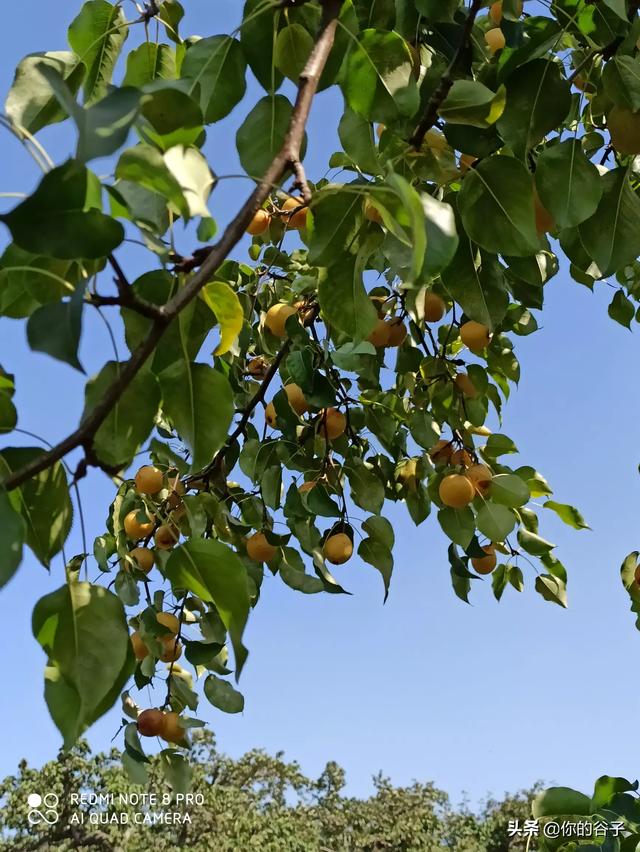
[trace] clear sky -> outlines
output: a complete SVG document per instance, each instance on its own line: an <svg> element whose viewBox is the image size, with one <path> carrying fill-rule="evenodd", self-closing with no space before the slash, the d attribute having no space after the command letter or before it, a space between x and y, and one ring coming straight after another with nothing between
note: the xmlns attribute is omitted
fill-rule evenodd
<svg viewBox="0 0 640 852"><path fill-rule="evenodd" d="M636 777L638 751L632 725L640 714L640 702L634 672L640 642L617 571L624 555L640 545L637 423L640 417L637 387L638 338L606 317L611 291L603 284L593 295L563 272L549 284L541 332L515 342L523 370L522 381L505 408L504 431L517 441L523 464L533 464L549 478L559 501L578 504L594 531L576 533L545 514L543 534L559 545L558 554L569 568L569 611L545 603L533 592L533 569L525 576L529 588L523 596L507 590L500 606L492 598L489 582L475 584L472 607L459 602L450 588L445 541L432 519L416 530L401 505L388 514L396 529L396 568L386 606L377 572L356 560L335 572L354 596L300 596L272 577L265 581L261 603L251 617L247 637L250 655L241 683L247 706L243 715L227 717L203 703L200 712L216 731L222 748L235 756L256 745L298 759L307 773L319 773L327 759L337 759L346 769L351 792L368 793L372 774L381 769L397 783L431 779L457 798L466 790L473 800L532 784L538 779L586 788L602 773ZM63 583L63 564L57 559L50 575L29 556L17 576L0 595L5 654L1 717L4 733L0 773L12 772L22 756L37 765L55 756L60 740L42 699L44 656L29 631L31 611L36 600ZM16 376L20 426L56 441L71 430L81 413L83 378L69 367L27 350L23 323L0 318L0 364ZM79 7L77 0L25 0L6 4L0 36L0 90L7 91L17 60L30 51L66 49L65 30ZM328 151L337 150L336 121L340 95L334 89L317 99L309 127L308 172L316 180L325 172ZM239 20L240 0L189 0L186 32L205 36L228 30ZM247 100L210 132L206 150L218 175L238 173L232 142L234 131L256 98L256 85L251 85ZM38 178L30 160L10 136L0 136L0 191L28 191ZM114 488L106 476L94 473L81 485L90 538L101 532ZM94 319L86 325L80 355L90 373L112 356L104 328ZM237 207L249 187L236 181L222 181L211 198L211 212L222 225ZM117 707L88 733L94 748L107 747L120 722ZM69 127L43 132L41 139L59 162L72 150ZM144 269L140 257L122 250L118 255L132 278ZM82 551L77 528L67 552Z"/></svg>

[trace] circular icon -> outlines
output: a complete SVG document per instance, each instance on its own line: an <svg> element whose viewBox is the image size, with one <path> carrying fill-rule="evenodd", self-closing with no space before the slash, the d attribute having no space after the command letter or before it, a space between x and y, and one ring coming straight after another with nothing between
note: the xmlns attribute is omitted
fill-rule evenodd
<svg viewBox="0 0 640 852"><path fill-rule="evenodd" d="M38 808L42 803L42 797L37 793L33 793L28 796L27 803L30 808Z"/></svg>
<svg viewBox="0 0 640 852"><path fill-rule="evenodd" d="M52 793L46 794L43 798L40 794L34 793L28 796L27 801L29 807L28 820L31 825L36 825L42 822L52 825L58 821L59 815L57 810L59 799L57 795ZM44 812L38 809L42 805L44 805Z"/></svg>

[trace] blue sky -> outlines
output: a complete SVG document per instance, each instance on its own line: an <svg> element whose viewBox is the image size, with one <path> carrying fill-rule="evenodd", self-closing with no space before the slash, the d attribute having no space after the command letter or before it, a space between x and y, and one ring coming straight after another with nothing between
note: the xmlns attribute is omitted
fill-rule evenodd
<svg viewBox="0 0 640 852"><path fill-rule="evenodd" d="M594 294L572 282L564 270L548 287L541 332L515 342L524 377L505 409L504 431L517 441L523 464L533 464L549 478L559 501L579 505L594 531L577 533L545 516L544 535L554 541L570 573L568 612L543 602L533 591L532 571L525 576L530 589L522 596L507 592L500 606L494 602L488 582L475 585L471 608L455 599L450 587L445 541L433 520L416 529L400 506L388 514L396 529L396 569L386 606L377 572L355 560L335 572L354 595L301 597L273 578L266 579L261 603L251 618L247 638L251 654L240 684L246 698L245 714L228 718L203 704L202 713L218 735L221 748L235 756L254 746L283 750L309 773L319 773L327 759L337 759L345 768L352 793L369 792L371 774L381 769L397 783L431 779L457 798L466 790L473 800L543 780L586 788L603 772L635 777L638 765L626 721L638 718L640 702L633 672L640 642L617 571L623 557L639 545L637 516L640 494L636 424L640 418L634 366L638 357L638 338L606 317L611 292L604 285ZM2 722L15 733L3 741L0 773L12 771L23 756L36 765L55 756L60 740L42 699L43 654L30 633L30 613L37 599L64 581L60 560L49 574L29 557L0 598L6 653ZM72 429L81 413L83 379L70 368L26 349L24 323L0 319L0 364L16 375L20 426L56 441ZM30 51L65 49L65 28L78 10L77 0L24 0L6 5L0 37L0 89L7 91L17 60ZM336 126L340 95L332 90L317 99L310 122L307 167L311 178L322 177L329 152L338 149ZM186 32L205 36L228 30L239 18L239 0L190 0ZM210 132L206 150L219 176L240 170L229 139L257 96L254 84L245 102ZM36 183L37 174L21 147L7 135L0 137L0 191L26 191ZM104 475L93 474L81 485L90 538L101 532L114 487ZM104 328L94 319L85 327L80 358L91 373L112 355ZM222 181L211 198L211 211L221 225L232 215L249 187L236 181ZM120 720L117 707L89 732L94 748L107 748ZM56 160L62 161L73 146L68 128L56 128L41 137ZM145 269L139 255L122 251L119 258L132 278ZM76 528L67 552L82 550Z"/></svg>

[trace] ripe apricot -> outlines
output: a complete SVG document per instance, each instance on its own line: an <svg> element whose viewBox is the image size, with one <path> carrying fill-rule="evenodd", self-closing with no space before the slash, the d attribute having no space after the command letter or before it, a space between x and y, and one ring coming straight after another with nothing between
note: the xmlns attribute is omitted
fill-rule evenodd
<svg viewBox="0 0 640 852"><path fill-rule="evenodd" d="M150 536L153 532L155 525L155 517L148 514L146 522L140 522L137 518L139 510L133 510L126 515L124 519L124 528L127 535L131 540L136 541Z"/></svg>
<svg viewBox="0 0 640 852"><path fill-rule="evenodd" d="M177 661L182 656L182 646L174 635L165 634L165 635L158 638L162 645L162 652L159 659L163 662L168 663Z"/></svg>
<svg viewBox="0 0 640 852"><path fill-rule="evenodd" d="M164 482L164 476L161 470L151 465L147 465L140 468L135 476L135 484L136 488L139 493L152 495L157 493L163 488Z"/></svg>
<svg viewBox="0 0 640 852"><path fill-rule="evenodd" d="M271 221L271 217L267 210L262 209L258 209L254 215L252 220L247 228L247 233L253 236L262 234L269 228Z"/></svg>
<svg viewBox="0 0 640 852"><path fill-rule="evenodd" d="M408 334L407 328L403 322L399 319L393 319L388 322L389 328L389 338L387 346L396 348L402 345Z"/></svg>
<svg viewBox="0 0 640 852"><path fill-rule="evenodd" d="M369 198L364 200L363 209L363 214L366 219L377 224L383 224L383 217L377 208Z"/></svg>
<svg viewBox="0 0 640 852"><path fill-rule="evenodd" d="M247 553L251 559L257 562L269 562L276 556L278 548L270 543L263 532L256 532L246 540L246 547Z"/></svg>
<svg viewBox="0 0 640 852"><path fill-rule="evenodd" d="M346 563L351 557L353 553L353 544L349 536L344 533L336 533L327 538L323 546L323 555L326 560L332 564L339 565Z"/></svg>
<svg viewBox="0 0 640 852"><path fill-rule="evenodd" d="M477 162L478 158L472 155L468 154L461 154L459 161L459 169L462 174L466 174L473 166Z"/></svg>
<svg viewBox="0 0 640 852"><path fill-rule="evenodd" d="M179 533L175 526L168 524L164 524L157 528L154 538L156 547L162 550L170 550L175 546L179 539Z"/></svg>
<svg viewBox="0 0 640 852"><path fill-rule="evenodd" d="M506 40L504 34L500 28L496 27L487 31L484 36L487 45L489 50L492 54L495 54L506 46Z"/></svg>
<svg viewBox="0 0 640 852"><path fill-rule="evenodd" d="M140 661L144 659L149 655L149 651L139 632L136 631L130 635L131 642L136 659Z"/></svg>
<svg viewBox="0 0 640 852"><path fill-rule="evenodd" d="M424 315L425 321L433 323L438 322L443 318L446 312L446 304L440 296L432 292L426 292L424 300Z"/></svg>
<svg viewBox="0 0 640 852"><path fill-rule="evenodd" d="M451 441L441 439L433 446L429 452L430 457L435 464L444 464L449 462L454 451Z"/></svg>
<svg viewBox="0 0 640 852"><path fill-rule="evenodd" d="M156 619L158 623L166 627L174 635L178 635L180 628L180 621L174 614L167 612L161 612L156 615Z"/></svg>
<svg viewBox="0 0 640 852"><path fill-rule="evenodd" d="M487 495L490 489L493 476L490 468L482 464L474 464L465 471L465 474L473 484L477 492L483 496Z"/></svg>
<svg viewBox="0 0 640 852"><path fill-rule="evenodd" d="M308 411L309 407L303 392L297 384L292 383L285 386L284 389L291 407L298 415L301 415Z"/></svg>
<svg viewBox="0 0 640 852"><path fill-rule="evenodd" d="M164 723L164 713L158 709L148 709L141 712L138 716L136 726L140 735L148 737L157 736L161 735Z"/></svg>
<svg viewBox="0 0 640 852"><path fill-rule="evenodd" d="M625 106L614 106L607 116L607 124L611 138L611 143L617 152L623 154L640 154L640 112L633 112Z"/></svg>
<svg viewBox="0 0 640 852"><path fill-rule="evenodd" d="M154 556L153 552L150 548L142 547L137 547L130 551L129 555L134 561L139 569L145 573L149 573L154 565Z"/></svg>
<svg viewBox="0 0 640 852"><path fill-rule="evenodd" d="M277 421L277 417L275 408L274 404L270 401L265 408L265 419L269 426L275 429Z"/></svg>
<svg viewBox="0 0 640 852"><path fill-rule="evenodd" d="M344 434L347 424L346 416L336 408L329 408L320 413L320 430L323 437L327 440L335 440Z"/></svg>
<svg viewBox="0 0 640 852"><path fill-rule="evenodd" d="M246 366L247 373L257 380L263 380L268 370L268 364L261 356L250 359Z"/></svg>
<svg viewBox="0 0 640 852"><path fill-rule="evenodd" d="M452 455L450 461L451 465L457 466L461 466L467 468L472 465L472 459L470 454L466 449L462 448L455 451Z"/></svg>
<svg viewBox="0 0 640 852"><path fill-rule="evenodd" d="M169 712L164 715L162 729L160 735L166 742L179 744L183 742L186 735L186 731L180 724L180 715L175 712Z"/></svg>
<svg viewBox="0 0 640 852"><path fill-rule="evenodd" d="M536 231L541 238L546 233L555 230L556 224L554 218L544 206L540 199L537 191L534 186L534 201L535 217Z"/></svg>
<svg viewBox="0 0 640 852"><path fill-rule="evenodd" d="M473 399L478 396L478 392L468 374L460 372L456 375L454 382L457 388L462 392L464 396Z"/></svg>
<svg viewBox="0 0 640 852"><path fill-rule="evenodd" d="M503 5L502 0L498 0L498 2L494 2L491 6L489 12L489 16L492 22L498 27L502 21L503 15ZM518 14L522 16L523 4L521 1L518 5Z"/></svg>
<svg viewBox="0 0 640 852"><path fill-rule="evenodd" d="M496 566L497 562L497 558L494 545L492 543L491 545L487 545L482 548L486 555L482 557L471 558L471 562L473 567L478 574L486 575L492 573Z"/></svg>
<svg viewBox="0 0 640 852"><path fill-rule="evenodd" d="M417 487L417 459L412 458L406 460L396 471L396 476L399 482L400 482L411 491L415 491Z"/></svg>
<svg viewBox="0 0 640 852"><path fill-rule="evenodd" d="M459 474L450 474L441 481L439 488L439 494L440 498L445 505L452 508L463 508L473 501L475 494L475 489L472 483L466 476Z"/></svg>
<svg viewBox="0 0 640 852"><path fill-rule="evenodd" d="M460 332L460 336L463 343L474 353L480 353L489 345L491 338L491 333L489 328L484 324L473 321L468 321L462 325Z"/></svg>
<svg viewBox="0 0 640 852"><path fill-rule="evenodd" d="M390 335L390 329L389 324L382 319L379 319L367 339L375 348L383 348L389 345Z"/></svg>
<svg viewBox="0 0 640 852"><path fill-rule="evenodd" d="M307 219L307 206L300 206L306 203L300 198L289 197L283 204L281 208L287 215L284 217L289 229L301 230L306 227Z"/></svg>
<svg viewBox="0 0 640 852"><path fill-rule="evenodd" d="M289 317L297 314L296 309L292 306L285 303L278 303L268 309L265 319L265 325L273 335L280 338L284 338L287 336L286 327L286 323Z"/></svg>

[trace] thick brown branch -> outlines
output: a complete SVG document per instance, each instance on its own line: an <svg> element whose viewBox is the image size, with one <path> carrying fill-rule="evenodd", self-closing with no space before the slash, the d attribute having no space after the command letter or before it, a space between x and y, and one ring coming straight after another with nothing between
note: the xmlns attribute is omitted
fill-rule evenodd
<svg viewBox="0 0 640 852"><path fill-rule="evenodd" d="M131 382L156 348L168 326L199 293L244 235L257 209L262 206L275 185L279 184L293 165L300 160L301 146L312 103L318 87L319 80L333 46L342 0L322 0L323 10L322 21L315 45L300 79L296 101L289 128L282 148L259 183L240 211L225 230L219 242L213 247L199 270L183 288L161 309L146 338L133 352L130 359L122 365L118 378L106 391L101 401L91 411L76 430L57 445L5 479L1 485L8 490L13 489L52 465L75 448L89 444L98 430Z"/></svg>
<svg viewBox="0 0 640 852"><path fill-rule="evenodd" d="M433 127L437 120L439 110L449 93L454 83L454 75L468 46L475 21L478 14L483 5L483 0L472 0L464 26L461 39L457 49L437 88L430 99L423 117L417 126L409 143L416 149L420 148L427 132Z"/></svg>

